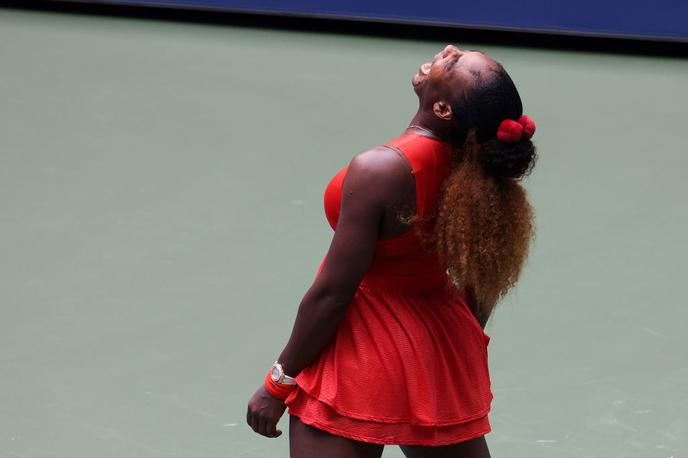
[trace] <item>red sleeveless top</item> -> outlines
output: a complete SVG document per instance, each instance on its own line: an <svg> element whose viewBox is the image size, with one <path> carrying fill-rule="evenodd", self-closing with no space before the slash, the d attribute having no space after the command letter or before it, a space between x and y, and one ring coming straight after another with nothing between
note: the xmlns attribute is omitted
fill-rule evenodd
<svg viewBox="0 0 688 458"><path fill-rule="evenodd" d="M296 376L298 386L285 401L291 414L299 417L303 422L336 435L370 443L410 445L443 445L460 442L484 435L491 430L487 416L492 399L487 359L487 345L489 340L463 298L449 287L449 281L435 254L424 249L412 228L400 236L378 240L372 263L347 310L335 337L314 362ZM417 214L423 217L433 217L441 186L449 171L449 147L446 143L414 133L406 133L385 145L398 151L407 158L415 176ZM343 180L348 170L346 166L334 176L325 190L325 212L329 223L335 230L339 216Z"/></svg>

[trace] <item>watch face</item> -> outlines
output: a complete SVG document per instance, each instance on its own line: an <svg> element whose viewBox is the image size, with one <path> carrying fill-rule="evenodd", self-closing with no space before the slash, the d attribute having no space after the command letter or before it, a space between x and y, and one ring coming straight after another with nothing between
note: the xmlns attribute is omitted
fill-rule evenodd
<svg viewBox="0 0 688 458"><path fill-rule="evenodd" d="M273 366L271 370L271 379L276 382L279 380L280 376L280 372L278 367L277 366Z"/></svg>

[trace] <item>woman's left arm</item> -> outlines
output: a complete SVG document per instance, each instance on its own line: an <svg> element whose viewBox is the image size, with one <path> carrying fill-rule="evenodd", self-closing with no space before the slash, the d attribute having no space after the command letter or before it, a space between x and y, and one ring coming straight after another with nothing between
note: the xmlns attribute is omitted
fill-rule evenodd
<svg viewBox="0 0 688 458"><path fill-rule="evenodd" d="M401 186L408 186L409 167L394 151L377 149L358 155L351 162L343 184L340 215L330 247L320 272L303 298L288 342L278 359L287 374L293 377L314 361L335 335L345 313L372 261L383 215L391 202L399 198ZM283 402L272 402L271 397L261 385L249 404L248 422L256 432L271 437L278 437L282 432L275 429L277 421L284 411ZM268 418L260 415L262 405L263 409Z"/></svg>

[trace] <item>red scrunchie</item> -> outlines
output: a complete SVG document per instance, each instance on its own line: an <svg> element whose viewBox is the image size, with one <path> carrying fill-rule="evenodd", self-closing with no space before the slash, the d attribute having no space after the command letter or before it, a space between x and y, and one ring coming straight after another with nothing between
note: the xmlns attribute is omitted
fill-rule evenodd
<svg viewBox="0 0 688 458"><path fill-rule="evenodd" d="M268 372L264 381L264 385L267 391L273 396L284 401L288 396L297 386L297 385L280 384L273 381L271 377L271 371Z"/></svg>
<svg viewBox="0 0 688 458"><path fill-rule="evenodd" d="M517 120L505 119L501 122L497 132L497 138L502 141L508 143L512 143L520 140L524 137L529 140L533 135L536 129L534 121L528 115L523 115Z"/></svg>

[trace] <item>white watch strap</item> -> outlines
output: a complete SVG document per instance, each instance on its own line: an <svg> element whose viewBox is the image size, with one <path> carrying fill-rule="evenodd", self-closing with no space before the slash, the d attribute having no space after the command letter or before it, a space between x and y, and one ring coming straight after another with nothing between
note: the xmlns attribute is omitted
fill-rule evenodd
<svg viewBox="0 0 688 458"><path fill-rule="evenodd" d="M285 374L284 373L283 380L282 384L292 385L296 385L297 383L295 379L295 378L289 376Z"/></svg>
<svg viewBox="0 0 688 458"><path fill-rule="evenodd" d="M284 373L284 370L281 364L276 361L275 362L272 367L277 367L282 379L282 381L276 383L279 383L287 385L296 385L297 383L295 379L295 378L289 376Z"/></svg>

